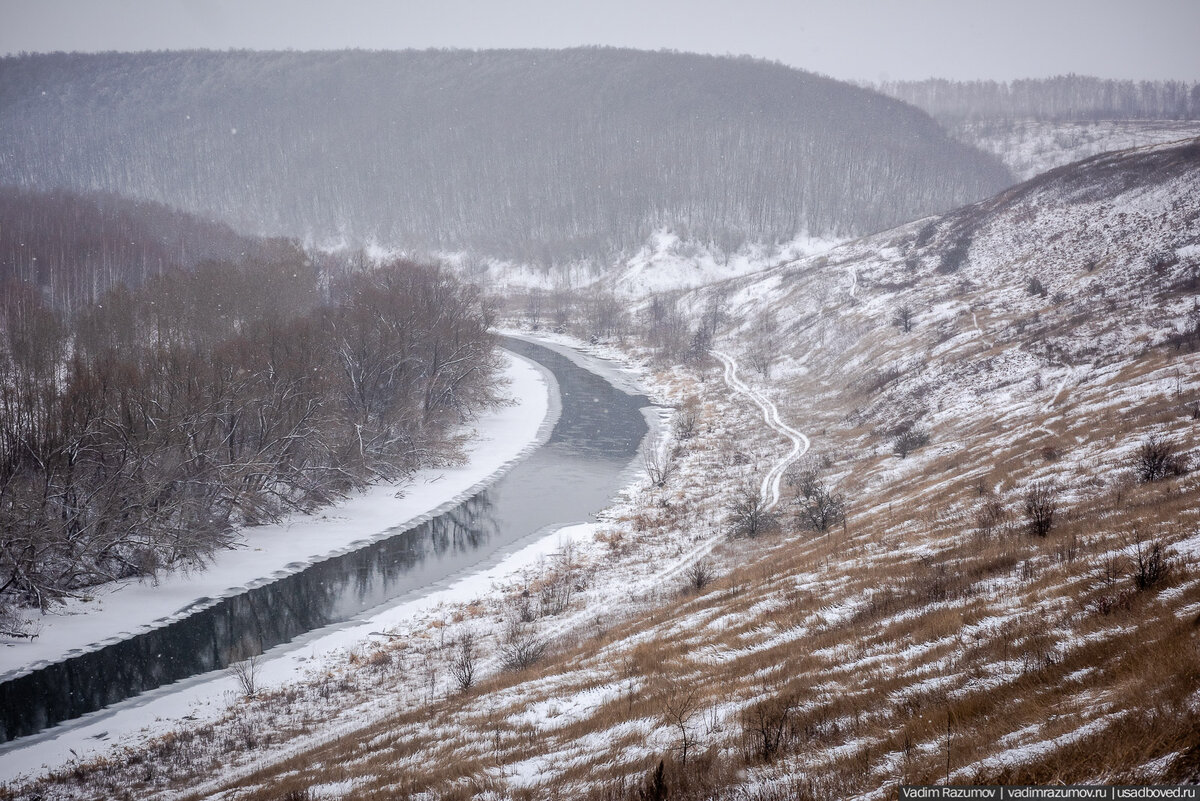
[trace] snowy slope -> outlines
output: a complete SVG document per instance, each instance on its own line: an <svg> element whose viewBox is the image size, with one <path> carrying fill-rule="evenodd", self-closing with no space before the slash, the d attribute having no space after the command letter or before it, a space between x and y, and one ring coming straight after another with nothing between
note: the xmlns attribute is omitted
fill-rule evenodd
<svg viewBox="0 0 1200 801"><path fill-rule="evenodd" d="M1178 458L1200 464L1200 142L1109 154L1053 171L983 202L690 293L682 301L697 311L718 293L735 321L715 345L733 361L643 374L660 398L698 411L694 433L674 440L679 470L660 487L634 488L586 539L475 604L452 606L398 626L405 640L359 651L310 681L230 712L215 725L77 768L17 796L85 798L124 785L170 797L182 784L227 798L268 799L314 789L329 797L624 798L651 784L660 759L672 799L885 798L900 784L1001 784L1173 783L1197 779L1200 737L1194 625L1200 613L1200 477L1197 470L1143 484L1133 472L1140 446L1153 434L1171 443ZM803 525L801 483L773 480L805 441L810 446L796 465L846 502L846 523L819 532ZM780 531L753 539L728 539L727 512L739 486L779 492ZM520 627L510 623L523 598L538 597L565 573L578 589L567 609ZM516 671L496 668L516 631L552 636L556 646L542 662ZM478 635L487 668L470 692L455 691L448 672L467 630ZM1058 507L1045 537L1030 531L1028 504L1035 490L1051 493ZM778 321L766 344L772 369L756 374L750 367L764 310ZM211 759L237 760L245 783L209 779ZM915 427L929 439L900 455L897 434ZM355 729L354 713L375 710L381 693L395 706ZM240 748L240 725L271 733ZM712 570L708 581L692 581L696 563Z"/></svg>
<svg viewBox="0 0 1200 801"><path fill-rule="evenodd" d="M1200 122L1160 120L1110 120L1091 122L1058 122L1025 120L1008 122L963 122L953 127L952 134L958 139L999 157L1018 179L1025 180L1054 168L1102 153L1184 140L1200 135Z"/></svg>

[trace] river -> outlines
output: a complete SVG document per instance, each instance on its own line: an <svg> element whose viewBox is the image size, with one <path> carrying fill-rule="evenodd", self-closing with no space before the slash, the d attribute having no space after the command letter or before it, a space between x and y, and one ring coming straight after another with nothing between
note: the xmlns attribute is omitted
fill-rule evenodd
<svg viewBox="0 0 1200 801"><path fill-rule="evenodd" d="M642 409L650 404L646 397L622 390L561 353L524 340L505 337L504 348L542 364L558 384L561 407L549 439L491 485L444 514L414 526L397 526L394 535L233 596L196 602L194 613L164 626L49 665L0 684L0 742L22 737L181 679L224 668L229 664L288 642L303 633L348 621L441 581L487 563L549 529L586 520L608 505L628 476L648 427Z"/></svg>

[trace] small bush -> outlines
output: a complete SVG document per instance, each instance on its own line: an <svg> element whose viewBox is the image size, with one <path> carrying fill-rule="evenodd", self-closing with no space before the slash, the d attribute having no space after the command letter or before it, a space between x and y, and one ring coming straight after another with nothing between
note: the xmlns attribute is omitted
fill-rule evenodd
<svg viewBox="0 0 1200 801"><path fill-rule="evenodd" d="M643 451L643 465L651 486L661 488L665 486L676 470L677 464L673 454L664 452L657 447L650 446Z"/></svg>
<svg viewBox="0 0 1200 801"><path fill-rule="evenodd" d="M929 443L930 437L928 431L923 428L915 426L909 426L901 429L894 439L892 445L893 453L898 457L903 459L913 451Z"/></svg>
<svg viewBox="0 0 1200 801"><path fill-rule="evenodd" d="M971 244L970 236L963 236L956 241L954 245L945 251L942 256L937 271L944 274L954 273L969 262L969 252Z"/></svg>
<svg viewBox="0 0 1200 801"><path fill-rule="evenodd" d="M228 666L229 675L233 676L244 696L250 698L255 696L259 688L259 676L262 665L262 656L254 655L243 661L233 663Z"/></svg>
<svg viewBox="0 0 1200 801"><path fill-rule="evenodd" d="M476 654L473 633L467 632L460 639L457 645L456 652L449 669L451 676L462 692L468 692L475 682L476 672Z"/></svg>
<svg viewBox="0 0 1200 801"><path fill-rule="evenodd" d="M660 760L656 768L647 775L637 790L636 798L640 801L666 801L670 796L669 786L665 776L664 761Z"/></svg>
<svg viewBox="0 0 1200 801"><path fill-rule="evenodd" d="M1145 591L1166 580L1173 571L1174 564L1169 551L1163 546L1161 542L1157 540L1147 545L1138 540L1132 560L1134 571L1133 578L1138 591Z"/></svg>
<svg viewBox="0 0 1200 801"><path fill-rule="evenodd" d="M727 508L726 518L732 536L753 538L773 530L777 525L777 518L768 508L768 502L762 493L760 485L751 480L736 491Z"/></svg>
<svg viewBox="0 0 1200 801"><path fill-rule="evenodd" d="M281 797L281 801L312 801L313 796L307 788L293 789L289 790Z"/></svg>
<svg viewBox="0 0 1200 801"><path fill-rule="evenodd" d="M674 418L673 431L676 440L682 442L692 438L696 434L698 419L695 401L693 400L684 404Z"/></svg>
<svg viewBox="0 0 1200 801"><path fill-rule="evenodd" d="M1002 503L996 499L992 498L983 502L976 513L976 526L980 536L987 538L998 528L1003 526L1008 521L1008 512Z"/></svg>
<svg viewBox="0 0 1200 801"><path fill-rule="evenodd" d="M1169 441L1160 439L1153 434L1141 446L1135 457L1134 470L1140 482L1147 483L1185 474L1187 470L1186 458L1176 452L1175 445Z"/></svg>
<svg viewBox="0 0 1200 801"><path fill-rule="evenodd" d="M1039 537L1046 537L1051 530L1058 507L1058 493L1056 488L1046 484L1040 483L1034 485L1025 496L1024 509L1028 527L1030 534Z"/></svg>
<svg viewBox="0 0 1200 801"><path fill-rule="evenodd" d="M742 731L743 757L749 764L755 761L770 762L786 748L792 736L791 718L797 706L797 698L789 693L765 698L742 710L740 717Z"/></svg>
<svg viewBox="0 0 1200 801"><path fill-rule="evenodd" d="M1031 295L1045 297L1048 295L1048 291L1039 279L1035 277L1030 277L1026 284L1026 291Z"/></svg>
<svg viewBox="0 0 1200 801"><path fill-rule="evenodd" d="M501 668L510 672L520 672L531 667L543 658L549 647L549 643L545 638L537 636L533 630L514 622L509 628L505 643L501 647L499 652Z"/></svg>
<svg viewBox="0 0 1200 801"><path fill-rule="evenodd" d="M701 559L688 566L684 573L685 578L690 588L697 592L701 591L713 581L716 577L711 562L706 559Z"/></svg>
<svg viewBox="0 0 1200 801"><path fill-rule="evenodd" d="M845 497L841 494L830 491L820 481L815 471L809 470L792 481L797 491L793 502L798 508L797 512L798 524L803 529L818 532L824 532L835 526L845 523Z"/></svg>
<svg viewBox="0 0 1200 801"><path fill-rule="evenodd" d="M1127 611L1131 608L1132 602L1132 593L1128 590L1124 590L1114 595L1112 594L1105 594L1096 599L1093 604L1093 608L1096 613L1104 616L1108 616L1119 610L1122 611Z"/></svg>

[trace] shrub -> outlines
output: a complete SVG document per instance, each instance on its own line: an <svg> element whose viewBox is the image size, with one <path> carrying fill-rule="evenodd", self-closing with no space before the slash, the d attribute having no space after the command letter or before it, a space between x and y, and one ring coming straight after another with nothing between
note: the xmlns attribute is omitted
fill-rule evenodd
<svg viewBox="0 0 1200 801"><path fill-rule="evenodd" d="M739 488L735 493L727 508L727 521L730 526L732 536L753 538L774 529L778 523L776 517L768 508L768 503L762 493L761 488L757 483L750 481Z"/></svg>
<svg viewBox="0 0 1200 801"><path fill-rule="evenodd" d="M946 274L956 272L969 261L969 252L971 241L970 236L962 236L953 245L942 254L938 268L938 272Z"/></svg>
<svg viewBox="0 0 1200 801"><path fill-rule="evenodd" d="M791 718L797 706L797 698L791 694L783 694L761 700L742 710L740 717L741 721L743 748L743 756L747 762L758 761L769 762L787 746L791 737Z"/></svg>
<svg viewBox="0 0 1200 801"><path fill-rule="evenodd" d="M1155 541L1146 546L1139 540L1136 545L1133 557L1134 581L1138 591L1145 591L1167 579L1173 571L1173 561L1170 554L1160 541Z"/></svg>
<svg viewBox="0 0 1200 801"><path fill-rule="evenodd" d="M659 488L664 487L676 470L677 465L673 453L664 453L659 447L647 446L643 453L643 465L651 486Z"/></svg>
<svg viewBox="0 0 1200 801"><path fill-rule="evenodd" d="M686 579L689 587L697 592L701 591L713 581L716 577L711 563L706 559L701 559L688 566L684 573Z"/></svg>
<svg viewBox="0 0 1200 801"><path fill-rule="evenodd" d="M259 675L262 665L262 656L254 655L243 661L233 663L228 666L229 675L233 676L244 696L250 698L255 696L259 688Z"/></svg>
<svg viewBox="0 0 1200 801"><path fill-rule="evenodd" d="M992 498L983 502L976 513L976 526L979 533L982 537L988 537L999 527L1003 526L1008 521L1008 513L1004 506L999 500Z"/></svg>
<svg viewBox="0 0 1200 801"><path fill-rule="evenodd" d="M845 523L845 499L843 494L832 492L821 483L815 471L809 470L793 481L797 491L793 502L798 508L797 514L799 526L804 529L819 532L824 532L837 525Z"/></svg>
<svg viewBox="0 0 1200 801"><path fill-rule="evenodd" d="M1160 439L1152 434L1141 446L1135 457L1134 469L1140 483L1148 483L1170 477L1182 475L1187 472L1186 458L1176 452L1174 444L1169 441Z"/></svg>
<svg viewBox="0 0 1200 801"><path fill-rule="evenodd" d="M673 432L676 439L681 442L690 439L695 435L697 427L697 416L696 404L694 400L690 400L680 408L675 417L673 425Z"/></svg>
<svg viewBox="0 0 1200 801"><path fill-rule="evenodd" d="M538 589L538 608L541 616L552 616L560 614L568 609L575 590L575 580L574 571L568 567L557 571L552 574L543 581Z"/></svg>
<svg viewBox="0 0 1200 801"><path fill-rule="evenodd" d="M900 429L893 440L893 453L900 458L905 458L914 450L928 444L930 437L926 429L911 424Z"/></svg>
<svg viewBox="0 0 1200 801"><path fill-rule="evenodd" d="M515 621L509 628L505 643L501 646L499 654L501 667L508 672L519 672L527 669L540 661L549 648L549 641L538 635L532 630Z"/></svg>
<svg viewBox="0 0 1200 801"><path fill-rule="evenodd" d="M1024 509L1029 531L1032 535L1043 537L1047 536L1053 525L1054 518L1058 507L1058 490L1049 484L1037 483L1025 494Z"/></svg>
<svg viewBox="0 0 1200 801"><path fill-rule="evenodd" d="M666 801L670 795L669 786L665 777L664 761L660 760L656 768L647 775L637 790L636 798L640 801Z"/></svg>
<svg viewBox="0 0 1200 801"><path fill-rule="evenodd" d="M457 652L452 661L449 669L452 677L462 692L466 692L474 685L476 672L476 654L474 644L474 635L468 631L460 639L457 645Z"/></svg>

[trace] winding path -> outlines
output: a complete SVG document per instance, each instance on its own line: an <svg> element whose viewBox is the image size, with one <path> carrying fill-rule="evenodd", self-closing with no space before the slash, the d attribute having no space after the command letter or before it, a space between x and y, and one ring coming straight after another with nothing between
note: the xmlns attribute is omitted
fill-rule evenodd
<svg viewBox="0 0 1200 801"><path fill-rule="evenodd" d="M810 442L807 436L789 426L781 420L777 407L769 398L745 384L737 375L737 361L731 356L719 351L711 351L725 365L724 380L729 387L751 399L763 412L764 420L769 427L792 440L792 447L789 453L769 471L763 480L761 491L764 498L769 497L768 511L777 505L780 499L780 486L784 473L788 467L809 450Z"/></svg>

